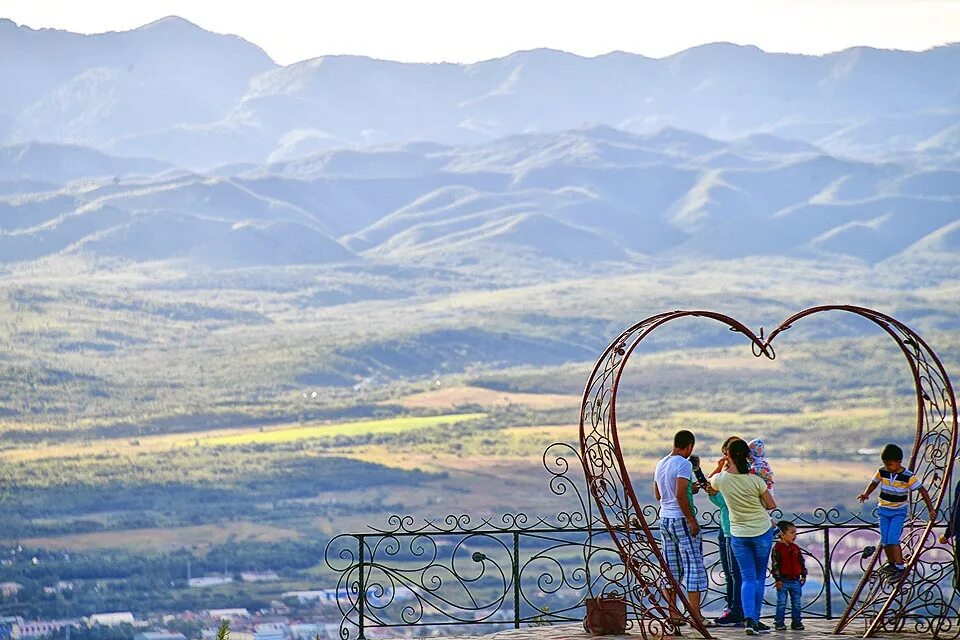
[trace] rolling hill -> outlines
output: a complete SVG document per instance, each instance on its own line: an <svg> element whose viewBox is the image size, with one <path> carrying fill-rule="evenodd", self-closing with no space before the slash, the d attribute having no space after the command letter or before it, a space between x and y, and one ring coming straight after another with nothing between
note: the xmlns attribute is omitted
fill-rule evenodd
<svg viewBox="0 0 960 640"><path fill-rule="evenodd" d="M214 176L185 172L155 161L127 159L76 146L34 145L2 149L8 185L26 184L0 199L0 263L12 264L54 256L64 252L136 262L174 258L207 267L310 264L357 260L397 268L422 262L461 270L492 262L549 277L558 262L591 272L604 272L610 263L640 267L649 259L690 260L706 257L737 261L757 256L789 256L828 262L841 255L873 266L908 249L915 243L960 219L957 170L916 162L872 162L832 156L809 145L765 135L725 141L671 128L645 135L597 126L551 133L512 136L481 145L447 146L434 143L377 146L358 150L323 151L294 160L256 166L242 165ZM35 192L38 179L64 183ZM315 251L309 248L307 237L318 243ZM52 169L39 172L37 162Z"/></svg>

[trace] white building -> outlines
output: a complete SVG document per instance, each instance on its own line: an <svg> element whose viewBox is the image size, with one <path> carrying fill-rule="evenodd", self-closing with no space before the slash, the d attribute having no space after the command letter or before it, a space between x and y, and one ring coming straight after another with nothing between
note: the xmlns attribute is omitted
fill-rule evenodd
<svg viewBox="0 0 960 640"><path fill-rule="evenodd" d="M318 634L322 637L326 634L325 624L321 623L294 623L289 626L290 634L294 640L313 640Z"/></svg>
<svg viewBox="0 0 960 640"><path fill-rule="evenodd" d="M301 603L317 602L323 604L335 604L338 600L347 601L350 596L346 587L335 589L324 589L305 591L297 591L285 592L281 594L281 599L295 598ZM384 605L392 600L400 600L409 599L413 595L408 589L402 588L395 594L391 588L386 588L381 595L376 588L372 587L367 590L367 600L373 604Z"/></svg>
<svg viewBox="0 0 960 640"><path fill-rule="evenodd" d="M206 577L191 578L187 581L189 586L199 588L215 586L232 583L234 579L230 576L208 576Z"/></svg>
<svg viewBox="0 0 960 640"><path fill-rule="evenodd" d="M240 572L241 579L245 582L266 582L279 581L280 577L275 571L266 571L264 572Z"/></svg>
<svg viewBox="0 0 960 640"><path fill-rule="evenodd" d="M318 601L336 603L339 594L342 600L347 598L347 590L345 589L325 589L305 591L297 591L285 592L281 594L281 599L295 598L301 603L315 602Z"/></svg>
<svg viewBox="0 0 960 640"><path fill-rule="evenodd" d="M23 588L22 584L15 582L2 582L0 585L0 593L5 597L9 597L15 595Z"/></svg>
<svg viewBox="0 0 960 640"><path fill-rule="evenodd" d="M122 624L136 625L136 622L131 612L114 612L110 613L93 614L87 619L89 626L99 625L104 626L116 626Z"/></svg>
<svg viewBox="0 0 960 640"><path fill-rule="evenodd" d="M144 632L134 635L133 640L188 640L182 633L167 631L147 631L149 632Z"/></svg>
<svg viewBox="0 0 960 640"><path fill-rule="evenodd" d="M250 612L244 608L228 608L226 609L212 609L207 611L206 614L210 618L218 620L230 620L247 619L251 618Z"/></svg>
<svg viewBox="0 0 960 640"><path fill-rule="evenodd" d="M79 627L78 620L60 620L48 621L44 620L32 621L19 620L11 629L11 636L14 640L23 639L36 638L49 635L57 632L67 626Z"/></svg>
<svg viewBox="0 0 960 640"><path fill-rule="evenodd" d="M283 623L265 623L256 625L254 635L254 640L285 640L287 625Z"/></svg>

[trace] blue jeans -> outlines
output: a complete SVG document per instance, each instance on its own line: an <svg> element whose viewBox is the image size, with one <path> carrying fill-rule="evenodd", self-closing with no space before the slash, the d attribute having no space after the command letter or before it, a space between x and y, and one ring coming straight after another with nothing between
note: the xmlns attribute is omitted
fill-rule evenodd
<svg viewBox="0 0 960 640"><path fill-rule="evenodd" d="M733 619L742 621L743 615L741 596L741 578L739 568L731 547L731 538L724 535L721 528L718 537L718 543L721 566L725 579L725 597L726 607Z"/></svg>
<svg viewBox="0 0 960 640"><path fill-rule="evenodd" d="M799 579L794 580L782 580L782 588L778 591L775 618L775 624L783 624L785 620L785 613L788 594L791 601L791 613L792 623L795 625L801 623L801 614L800 610L801 606L802 586Z"/></svg>
<svg viewBox="0 0 960 640"><path fill-rule="evenodd" d="M771 529L765 533L754 537L731 536L732 548L737 561L742 579L741 592L742 605L744 610L744 616L756 622L760 617L763 599L767 568L773 542L773 534Z"/></svg>
<svg viewBox="0 0 960 640"><path fill-rule="evenodd" d="M878 515L882 546L896 545L900 545L900 539L908 510L905 508L899 508L879 507Z"/></svg>

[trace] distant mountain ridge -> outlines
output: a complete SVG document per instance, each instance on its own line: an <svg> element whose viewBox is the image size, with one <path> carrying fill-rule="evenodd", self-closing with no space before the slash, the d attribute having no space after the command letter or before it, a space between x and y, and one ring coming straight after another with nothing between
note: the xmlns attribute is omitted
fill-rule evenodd
<svg viewBox="0 0 960 640"><path fill-rule="evenodd" d="M17 26L9 20L0 20L0 85L7 89L0 93L0 122L9 119L5 128L8 141L19 142L39 141L82 144L99 148L112 140L173 126L216 121L228 113L245 91L251 78L276 66L262 50L238 37L213 34L181 18L168 17L130 31L88 35L49 29L36 30Z"/></svg>
<svg viewBox="0 0 960 640"><path fill-rule="evenodd" d="M411 265L474 270L503 268L548 274L567 268L596 274L611 268L640 268L652 259L744 259L767 255L820 260L850 259L872 265L889 260L933 261L949 270L960 213L960 170L910 162L871 162L834 158L814 146L765 134L724 141L673 128L642 136L603 125L573 130L511 136L485 144L461 146L420 143L321 152L294 160L218 171L216 175L189 173L155 161L118 158L75 146L32 145L50 171L43 173L21 159L27 146L0 148L0 174L11 193L0 196L0 264L12 265L62 255L87 255L130 263L175 260L213 269L307 264L366 263L402 268Z"/></svg>
<svg viewBox="0 0 960 640"><path fill-rule="evenodd" d="M235 162L262 163L287 161L325 150L424 141L458 145L484 143L519 133L546 133L597 124L645 134L671 127L723 139L762 135L812 144L836 155L897 158L920 151L939 162L958 154L956 127L960 122L960 44L918 52L889 51L860 47L820 57L766 53L756 48L719 43L700 46L659 60L620 52L589 58L552 50L532 50L474 64L408 64L351 56L329 56L278 67L262 50L241 38L211 33L174 16L131 31L87 36L52 30L33 30L0 20L0 112L0 144L34 141L83 144L117 155L153 158L197 170Z"/></svg>

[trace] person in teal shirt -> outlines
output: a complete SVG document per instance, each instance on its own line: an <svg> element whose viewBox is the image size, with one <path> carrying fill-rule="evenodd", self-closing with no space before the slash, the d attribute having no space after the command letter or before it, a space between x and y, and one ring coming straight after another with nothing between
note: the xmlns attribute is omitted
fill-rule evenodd
<svg viewBox="0 0 960 640"><path fill-rule="evenodd" d="M722 615L714 619L714 623L719 626L738 626L743 624L743 611L741 595L741 578L738 564L732 550L731 539L729 510L723 497L716 489L709 485L705 488L710 500L719 510L721 528L718 534L718 546L722 570L725 578L725 597L726 607ZM718 462L717 468L711 473L711 477L724 470L729 462L726 456L728 444L737 437L726 440L721 449L723 455Z"/></svg>

